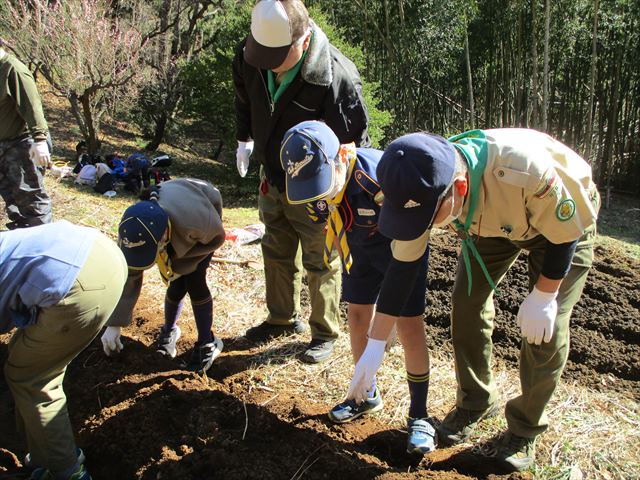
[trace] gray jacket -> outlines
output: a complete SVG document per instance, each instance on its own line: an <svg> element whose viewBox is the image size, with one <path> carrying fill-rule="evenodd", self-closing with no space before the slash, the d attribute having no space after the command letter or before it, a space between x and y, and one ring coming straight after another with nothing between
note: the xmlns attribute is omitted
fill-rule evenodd
<svg viewBox="0 0 640 480"><path fill-rule="evenodd" d="M167 212L172 226L169 251L172 269L177 274L184 275L194 272L198 264L223 244L226 235L222 224L222 199L219 191L206 181L194 179L177 179L162 183L159 190L158 203ZM126 326L131 323L133 311L141 291L144 271L129 270L129 275L119 302L107 324L109 326Z"/></svg>

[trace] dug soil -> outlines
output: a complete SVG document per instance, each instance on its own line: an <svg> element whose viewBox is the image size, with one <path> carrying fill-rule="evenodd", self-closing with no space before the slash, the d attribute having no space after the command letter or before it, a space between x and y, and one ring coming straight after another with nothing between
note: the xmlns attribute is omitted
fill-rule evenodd
<svg viewBox="0 0 640 480"><path fill-rule="evenodd" d="M126 350L120 358L105 359L98 338L69 366L65 383L72 423L88 459L88 466L95 480L120 479L263 479L422 478L426 479L523 478L527 475L500 475L490 461L478 458L470 448L442 449L423 459L415 459L403 452L405 434L373 418L342 426L331 425L325 417L329 404L316 402L279 390L278 394L255 387L250 374L252 352L256 349L241 337L223 338L227 347L205 378L176 368L176 362L153 355L151 347L162 315L161 301L143 296L135 338L125 338ZM640 273L637 263L601 246L596 248L596 260L583 295L572 315L571 348L564 378L588 387L620 391L640 398ZM431 349L449 347L449 302L456 259L456 241L446 234L435 237L431 258L427 321ZM517 364L520 336L514 317L527 290L526 257L522 255L504 279L496 299L495 360L513 365ZM13 428L11 397L4 379L0 376L0 478L25 478L19 460L24 453L24 445ZM0 338L0 362L5 363L8 334Z"/></svg>

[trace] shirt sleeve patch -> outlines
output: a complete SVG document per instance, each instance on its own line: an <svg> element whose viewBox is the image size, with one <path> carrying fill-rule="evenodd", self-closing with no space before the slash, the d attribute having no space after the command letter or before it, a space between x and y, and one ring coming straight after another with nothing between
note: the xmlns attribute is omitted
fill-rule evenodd
<svg viewBox="0 0 640 480"><path fill-rule="evenodd" d="M559 221L564 222L569 220L575 215L576 209L576 205L573 199L565 199L559 203L556 209L556 216Z"/></svg>
<svg viewBox="0 0 640 480"><path fill-rule="evenodd" d="M544 198L553 192L558 192L559 188L560 180L557 174L553 168L549 168L545 173L535 189L535 197L542 199Z"/></svg>

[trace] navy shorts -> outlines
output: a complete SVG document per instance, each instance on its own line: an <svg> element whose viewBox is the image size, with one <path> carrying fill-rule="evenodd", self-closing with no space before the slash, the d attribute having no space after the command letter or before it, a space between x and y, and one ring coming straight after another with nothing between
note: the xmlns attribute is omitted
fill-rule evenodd
<svg viewBox="0 0 640 480"><path fill-rule="evenodd" d="M343 271L342 278L342 300L349 303L367 305L376 304L386 270L392 258L390 243L386 241L374 244L368 244L365 248L361 245L350 245L350 250L353 262L349 274ZM416 316L424 314L426 307L426 296L429 249L428 246L421 260L420 270L412 291L402 311L401 316Z"/></svg>

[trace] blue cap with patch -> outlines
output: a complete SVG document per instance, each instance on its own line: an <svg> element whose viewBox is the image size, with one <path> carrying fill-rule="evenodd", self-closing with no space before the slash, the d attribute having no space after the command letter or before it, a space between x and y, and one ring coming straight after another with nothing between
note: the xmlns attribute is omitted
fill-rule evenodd
<svg viewBox="0 0 640 480"><path fill-rule="evenodd" d="M289 203L300 204L314 201L323 198L332 189L335 175L334 160L339 153L340 143L336 135L325 123L317 121L306 121L298 124L287 131L282 142L280 154L280 161L285 174L286 193Z"/></svg>
<svg viewBox="0 0 640 480"><path fill-rule="evenodd" d="M402 136L390 143L382 156L377 168L377 176L384 194L384 200L382 205L378 224L380 232L388 238L400 240L413 240L425 232L431 225L441 199L446 193L454 180L456 158L454 147L444 138L426 133L413 133Z"/></svg>
<svg viewBox="0 0 640 480"><path fill-rule="evenodd" d="M155 262L159 243L168 227L169 217L156 201L141 201L126 209L119 224L118 235L118 244L123 253L129 268L139 270L150 268Z"/></svg>

